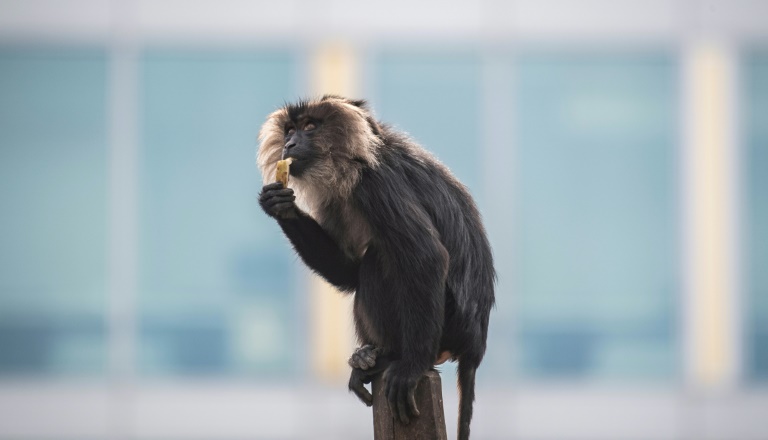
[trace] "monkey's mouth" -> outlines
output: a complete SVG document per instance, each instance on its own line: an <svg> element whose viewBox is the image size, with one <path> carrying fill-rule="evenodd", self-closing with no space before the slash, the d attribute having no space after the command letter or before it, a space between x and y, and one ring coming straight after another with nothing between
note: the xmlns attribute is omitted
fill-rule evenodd
<svg viewBox="0 0 768 440"><path fill-rule="evenodd" d="M305 160L297 158L293 156L287 156L283 159L289 159L287 158L293 159L289 168L289 175L296 177L299 177L303 173Z"/></svg>

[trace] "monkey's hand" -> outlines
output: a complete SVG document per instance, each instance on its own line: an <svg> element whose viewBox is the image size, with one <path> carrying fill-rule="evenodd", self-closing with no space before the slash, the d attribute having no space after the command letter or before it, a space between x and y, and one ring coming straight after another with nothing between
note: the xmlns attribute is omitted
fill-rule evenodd
<svg viewBox="0 0 768 440"><path fill-rule="evenodd" d="M365 384L369 384L374 378L387 369L392 361L387 355L382 353L379 349L375 349L378 357L375 360L374 365L365 369L353 367L349 382L349 390L355 394L363 403L370 407L373 403L373 399L371 393L365 388ZM365 346L355 352L365 349L372 346Z"/></svg>
<svg viewBox="0 0 768 440"><path fill-rule="evenodd" d="M348 388L352 392L368 407L372 406L373 402L373 398L370 392L365 387L365 385L371 382L374 376L367 371L357 368L353 368L350 377Z"/></svg>
<svg viewBox="0 0 768 440"><path fill-rule="evenodd" d="M289 188L284 188L281 182L276 182L263 186L259 199L260 204L263 210L270 216L277 219L297 218L297 208L294 202L295 198L293 189Z"/></svg>
<svg viewBox="0 0 768 440"><path fill-rule="evenodd" d="M371 368L376 364L376 359L380 351L380 350L372 345L365 345L355 350L355 351L348 360L348 364L353 368L358 368L364 370Z"/></svg>
<svg viewBox="0 0 768 440"><path fill-rule="evenodd" d="M408 424L411 417L418 417L420 414L415 401L415 392L421 373L415 373L410 369L406 368L402 361L394 361L385 372L383 376L385 384L385 392L392 412L395 417L399 419L401 423Z"/></svg>

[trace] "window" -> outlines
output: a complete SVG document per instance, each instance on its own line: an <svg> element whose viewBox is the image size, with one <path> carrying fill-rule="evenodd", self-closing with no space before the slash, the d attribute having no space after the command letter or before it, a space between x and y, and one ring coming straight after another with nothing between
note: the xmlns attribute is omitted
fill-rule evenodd
<svg viewBox="0 0 768 440"><path fill-rule="evenodd" d="M516 248L515 291L519 320L519 343L519 368L524 378L610 379L615 378L667 378L677 373L679 361L678 306L680 275L678 249L677 68L672 56L647 54L623 55L595 54L529 54L519 56L517 86L515 233L512 239Z"/></svg>
<svg viewBox="0 0 768 440"><path fill-rule="evenodd" d="M150 51L142 59L141 80L140 226L139 255L140 370L145 374L219 375L288 374L296 370L299 340L297 293L292 254L276 224L260 212L257 198L262 184L255 162L258 130L268 114L293 97L296 81L294 58L281 54L184 52Z"/></svg>
<svg viewBox="0 0 768 440"><path fill-rule="evenodd" d="M107 160L106 121L106 56L101 50L23 50L0 49L0 204L0 365L0 374L86 375L103 373L106 363L105 328Z"/></svg>
<svg viewBox="0 0 768 440"><path fill-rule="evenodd" d="M768 52L748 52L744 66L744 103L746 107L744 118L746 131L744 137L746 150L744 159L746 224L744 248L746 252L745 265L747 296L745 314L747 342L745 351L747 356L746 367L747 375L753 379L764 380L768 377L768 273L764 270L768 259L768 177Z"/></svg>

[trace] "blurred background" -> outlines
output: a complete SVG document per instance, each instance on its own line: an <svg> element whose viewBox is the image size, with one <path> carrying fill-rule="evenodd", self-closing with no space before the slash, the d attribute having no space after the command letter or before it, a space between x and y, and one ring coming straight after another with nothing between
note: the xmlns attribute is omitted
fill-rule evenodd
<svg viewBox="0 0 768 440"><path fill-rule="evenodd" d="M473 439L768 439L768 2L756 0L609 0L359 1L0 0L0 439L309 439L372 438L371 411L346 392L347 358L354 346L348 302L302 268L275 224L257 206L261 178L254 162L258 131L267 114L289 100L331 92L369 99L378 117L406 131L431 150L469 186L482 209L495 253L499 281L486 358L479 371ZM449 438L455 438L456 400L454 365L442 369Z"/></svg>

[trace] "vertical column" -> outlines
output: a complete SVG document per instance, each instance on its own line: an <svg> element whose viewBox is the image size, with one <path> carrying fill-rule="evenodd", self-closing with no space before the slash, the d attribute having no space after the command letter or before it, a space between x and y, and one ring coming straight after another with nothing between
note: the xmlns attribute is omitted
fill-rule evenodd
<svg viewBox="0 0 768 440"><path fill-rule="evenodd" d="M334 381L346 380L349 368L346 362L354 347L354 331L352 319L352 296L342 294L315 274L310 281L310 320L311 338L310 345L312 369L315 375L323 380ZM341 43L334 43L321 46L313 53L311 65L311 91L313 95L335 94L357 98L359 91L359 67L357 55L353 49Z"/></svg>
<svg viewBox="0 0 768 440"><path fill-rule="evenodd" d="M739 335L736 316L738 305L736 202L737 198L735 126L735 61L726 46L711 42L694 44L688 49L684 69L686 127L685 170L686 206L685 218L687 269L686 321L687 325L687 378L694 388L707 391L723 388L732 384L738 375Z"/></svg>
<svg viewBox="0 0 768 440"><path fill-rule="evenodd" d="M125 439L134 437L134 388L135 384L137 319L135 311L135 299L137 288L137 190L138 186L137 153L137 89L138 51L134 38L134 0L113 0L111 4L112 10L112 36L110 48L109 110L110 114L109 140L110 144L109 167L108 284L109 308L108 312L110 377L112 385L110 432L112 438Z"/></svg>

